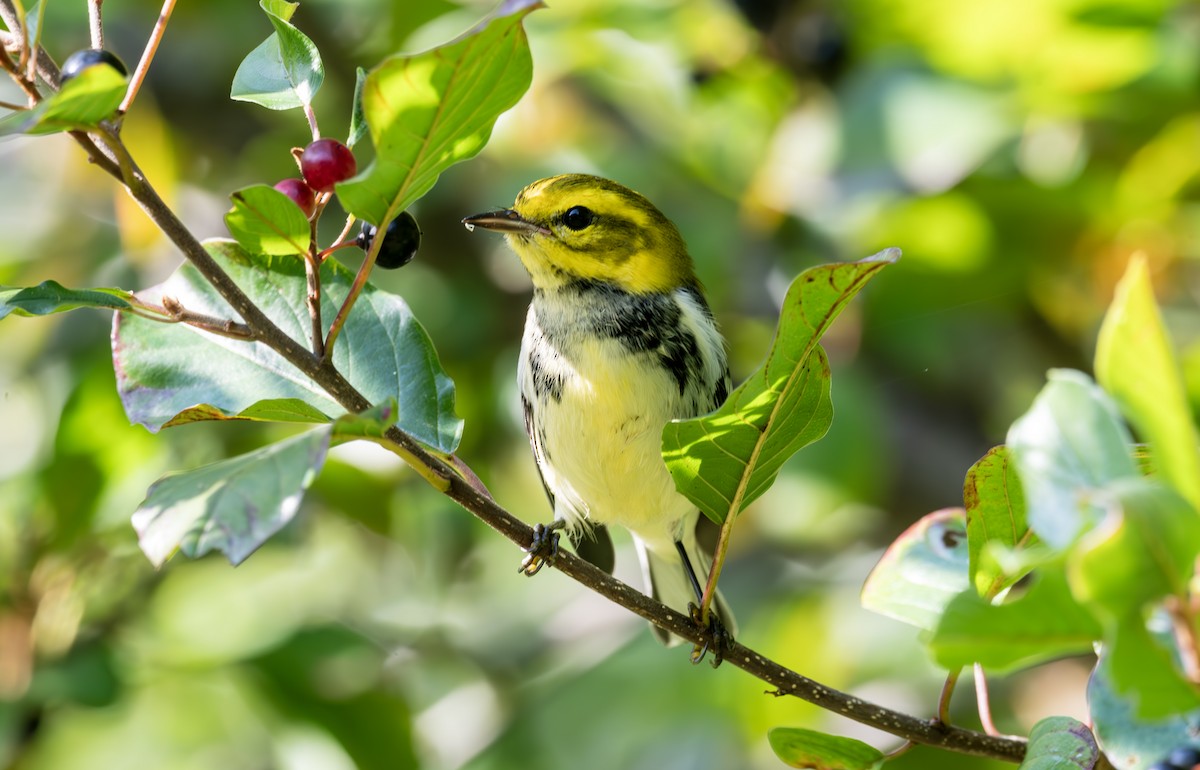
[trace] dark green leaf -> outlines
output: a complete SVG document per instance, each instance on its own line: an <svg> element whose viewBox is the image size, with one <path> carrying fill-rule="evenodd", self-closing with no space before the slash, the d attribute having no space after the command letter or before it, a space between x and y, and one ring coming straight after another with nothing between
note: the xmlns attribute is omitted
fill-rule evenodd
<svg viewBox="0 0 1200 770"><path fill-rule="evenodd" d="M225 223L234 237L248 252L272 255L300 255L309 252L311 236L311 225L304 213L287 195L265 184L256 184L232 193L233 208L225 215Z"/></svg>
<svg viewBox="0 0 1200 770"><path fill-rule="evenodd" d="M1012 550L1033 545L1037 540L1026 524L1026 504L1019 477L1006 447L998 446L989 451L968 471L964 484L964 498L971 582L983 598L991 599L1021 577L1023 573L1010 574L998 568L995 560L983 559L984 550L990 546Z"/></svg>
<svg viewBox="0 0 1200 770"><path fill-rule="evenodd" d="M884 756L879 750L858 740L800 728L780 728L772 728L768 733L768 740L777 757L791 767L815 770L874 770L883 764Z"/></svg>
<svg viewBox="0 0 1200 770"><path fill-rule="evenodd" d="M1139 712L1148 707L1154 709L1158 690L1177 690L1178 682L1162 684L1159 680L1164 671L1156 653L1141 666L1145 672L1144 687L1118 689L1115 684L1110 652L1106 650L1102 653L1089 681L1087 692L1090 718L1100 746L1116 767L1144 767L1164 757L1175 748L1196 743L1200 732L1200 705L1173 710L1151 718Z"/></svg>
<svg viewBox="0 0 1200 770"><path fill-rule="evenodd" d="M230 96L234 100L251 102L275 110L285 110L309 105L323 83L324 71L320 55L314 43L288 22L298 4L278 0L263 0L260 4L275 29L274 33L244 58L235 74Z"/></svg>
<svg viewBox="0 0 1200 770"><path fill-rule="evenodd" d="M941 510L924 516L893 542L869 576L863 588L861 600L865 608L928 630L936 627L947 604L969 586L967 572L968 564L966 518L962 509Z"/></svg>
<svg viewBox="0 0 1200 770"><path fill-rule="evenodd" d="M1068 717L1057 716L1043 719L1036 724L1030 732L1028 750L1018 770L1093 770L1099 759L1099 748L1095 737L1086 725Z"/></svg>
<svg viewBox="0 0 1200 770"><path fill-rule="evenodd" d="M1035 581L1026 595L1005 604L993 605L982 599L974 589L967 589L948 604L930 642L930 646L939 665L951 671L977 662L987 667L1004 671L1070 654L1090 652L1094 642L1102 637L1102 628L1095 618L1072 597L1061 569L1048 568L1038 572Z"/></svg>
<svg viewBox="0 0 1200 770"><path fill-rule="evenodd" d="M889 249L859 262L825 265L804 271L792 284L783 303L778 329L766 362L729 396L718 410L704 417L668 423L663 432L663 456L679 491L697 504L703 513L718 524L738 513L770 487L784 462L804 446L824 436L832 420L828 363L818 341L833 320L874 274L899 258L899 249Z"/></svg>
<svg viewBox="0 0 1200 770"><path fill-rule="evenodd" d="M39 316L86 307L125 310L129 309L132 296L129 292L116 288L68 289L54 281L49 280L33 287L18 287L0 286L0 320L10 314L25 316Z"/></svg>
<svg viewBox="0 0 1200 770"><path fill-rule="evenodd" d="M541 5L540 0L509 0L491 20L454 42L415 56L393 56L369 72L363 92L363 111L377 155L371 166L355 179L336 185L342 206L361 219L381 227L428 191L446 167L479 153L488 140L496 118L516 104L531 83L532 63L522 22L527 14Z"/></svg>
<svg viewBox="0 0 1200 770"><path fill-rule="evenodd" d="M1028 525L1039 537L1053 548L1063 549L1104 515L1103 505L1095 499L1097 491L1113 480L1138 476L1138 471L1131 457L1131 438L1115 407L1104 392L1083 373L1071 370L1054 370L1028 412L1016 421L1009 430L1007 444L1015 462L1027 503Z"/></svg>
<svg viewBox="0 0 1200 770"><path fill-rule="evenodd" d="M339 416L346 410L265 345L217 336L183 324L166 325L122 315L114 331L113 348L119 393L131 421L157 431L180 413L206 403L226 414L237 414L263 399L298 399L322 415ZM349 318L332 356L335 364L370 401L379 405L394 399L398 405L397 426L428 445L449 454L457 444L463 424L454 414L454 385L441 368L429 338L401 298L367 285ZM286 333L300 340L308 339L311 326L305 298L307 284L302 259L250 255L232 241L208 241L205 247L236 282ZM149 297L172 296L190 310L222 318L232 317L232 311L203 277L191 265L183 265L167 282L144 293ZM354 275L334 260L326 258L321 269L323 319L328 324L347 294Z"/></svg>
<svg viewBox="0 0 1200 770"><path fill-rule="evenodd" d="M1142 437L1153 447L1158 471L1194 508L1200 509L1200 446L1178 361L1156 302L1145 257L1132 259L1125 274L1117 286L1113 301L1106 315L1098 337L1095 364L1097 380L1116 401Z"/></svg>
<svg viewBox="0 0 1200 770"><path fill-rule="evenodd" d="M64 84L61 90L49 96L32 109L14 112L0 120L0 136L19 134L50 134L76 129L90 129L115 113L126 93L127 81L115 68L105 65L97 65L85 69Z"/></svg>
<svg viewBox="0 0 1200 770"><path fill-rule="evenodd" d="M178 549L192 559L214 550L222 551L234 565L239 564L291 519L298 509L304 493L324 463L332 432L331 426L324 426L244 455L185 472L169 474L153 484L132 519L142 551L158 567Z"/></svg>

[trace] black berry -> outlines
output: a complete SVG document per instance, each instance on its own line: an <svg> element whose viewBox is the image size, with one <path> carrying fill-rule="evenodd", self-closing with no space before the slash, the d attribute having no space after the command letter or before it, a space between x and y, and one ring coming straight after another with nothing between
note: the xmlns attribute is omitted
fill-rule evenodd
<svg viewBox="0 0 1200 770"><path fill-rule="evenodd" d="M1200 751L1193 747L1179 747L1170 752L1167 758L1167 763L1181 770L1191 770L1195 765L1200 764Z"/></svg>
<svg viewBox="0 0 1200 770"><path fill-rule="evenodd" d="M420 244L421 232L414 217L406 211L392 221L385 232L376 260L376 265L385 269L396 269L409 263L415 256ZM377 231L376 226L364 222L356 242L359 247L366 251L370 248Z"/></svg>
<svg viewBox="0 0 1200 770"><path fill-rule="evenodd" d="M315 210L315 193L302 179L290 178L282 180L274 185L274 189L288 196L304 213L306 217L311 218Z"/></svg>
<svg viewBox="0 0 1200 770"><path fill-rule="evenodd" d="M121 60L116 55L109 51L101 49L84 49L71 54L65 61L61 69L61 82L66 82L76 76L84 70L93 66L103 64L113 67L124 77L128 76L127 68Z"/></svg>
<svg viewBox="0 0 1200 770"><path fill-rule="evenodd" d="M335 184L350 178L357 173L357 164L352 151L339 141L332 139L318 139L305 148L300 157L301 170L305 180L311 188L319 192L328 192L333 190Z"/></svg>

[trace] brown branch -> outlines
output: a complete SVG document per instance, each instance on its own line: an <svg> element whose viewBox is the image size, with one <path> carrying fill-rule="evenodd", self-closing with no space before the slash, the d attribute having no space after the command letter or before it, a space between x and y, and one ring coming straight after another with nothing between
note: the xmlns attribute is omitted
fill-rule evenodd
<svg viewBox="0 0 1200 770"><path fill-rule="evenodd" d="M102 8L103 0L88 0L89 26L91 46L94 49L104 49L104 38L102 16Z"/></svg>
<svg viewBox="0 0 1200 770"><path fill-rule="evenodd" d="M142 55L129 83L126 94L118 110L119 114L123 115L128 111L138 93L152 62L174 8L176 0L165 0L161 11L148 39Z"/></svg>

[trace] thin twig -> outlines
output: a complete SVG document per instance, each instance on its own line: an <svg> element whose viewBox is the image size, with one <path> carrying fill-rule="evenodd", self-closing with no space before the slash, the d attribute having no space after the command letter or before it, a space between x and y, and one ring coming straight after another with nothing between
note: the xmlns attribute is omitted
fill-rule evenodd
<svg viewBox="0 0 1200 770"><path fill-rule="evenodd" d="M961 675L961 669L949 673L944 683L938 703L937 717L942 723L947 725L951 723L950 714L950 707L952 696Z"/></svg>
<svg viewBox="0 0 1200 770"><path fill-rule="evenodd" d="M105 48L102 18L102 8L103 0L88 0L89 29L90 33L91 47L98 50Z"/></svg>
<svg viewBox="0 0 1200 770"><path fill-rule="evenodd" d="M223 336L244 340L253 340L255 336L248 326L229 319L224 319L190 310L184 307L176 298L164 296L161 301L161 307L139 301L140 305L152 311L161 311L166 317L155 318L151 315L141 314L153 320L171 323L181 323L192 326Z"/></svg>
<svg viewBox="0 0 1200 770"><path fill-rule="evenodd" d="M316 115L312 107L311 103L305 102L303 106L303 111L308 122L311 131L313 142L321 138Z"/></svg>
<svg viewBox="0 0 1200 770"><path fill-rule="evenodd" d="M348 317L349 313L361 292L374 265L384 239L380 237L375 237L366 251L363 263L361 264L348 293L337 313L326 336L325 343L326 356L331 355L336 340Z"/></svg>
<svg viewBox="0 0 1200 770"><path fill-rule="evenodd" d="M1200 683L1200 653L1196 629L1196 620L1187 597L1173 597L1167 598L1166 605L1179 651L1181 665L1186 676L1192 683Z"/></svg>
<svg viewBox="0 0 1200 770"><path fill-rule="evenodd" d="M1001 734L995 725L991 711L988 682L982 664L974 663L974 675L977 705L980 720L985 732L991 736L1000 736Z"/></svg>
<svg viewBox="0 0 1200 770"><path fill-rule="evenodd" d="M159 16L152 30L140 60L129 83L126 94L117 112L122 115L128 111L137 95L150 67L163 36L174 7L176 0L164 0Z"/></svg>
<svg viewBox="0 0 1200 770"><path fill-rule="evenodd" d="M311 230L309 250L304 256L307 284L306 289L306 299L311 321L311 348L314 356L318 359L323 359L325 355L325 348L321 309L320 268L321 258L318 253L317 240L317 217L311 219Z"/></svg>

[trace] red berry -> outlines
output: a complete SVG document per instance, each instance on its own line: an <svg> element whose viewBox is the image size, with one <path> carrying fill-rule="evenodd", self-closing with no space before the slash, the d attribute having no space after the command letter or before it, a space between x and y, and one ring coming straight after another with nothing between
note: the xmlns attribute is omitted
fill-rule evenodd
<svg viewBox="0 0 1200 770"><path fill-rule="evenodd" d="M319 192L328 192L333 190L334 185L355 175L357 171L356 161L351 150L339 141L332 139L319 139L308 145L302 153L300 158L301 170L305 180L311 188Z"/></svg>
<svg viewBox="0 0 1200 770"><path fill-rule="evenodd" d="M315 211L316 202L314 191L302 179L289 178L280 181L274 185L274 189L288 196L304 213L306 217L311 218Z"/></svg>

